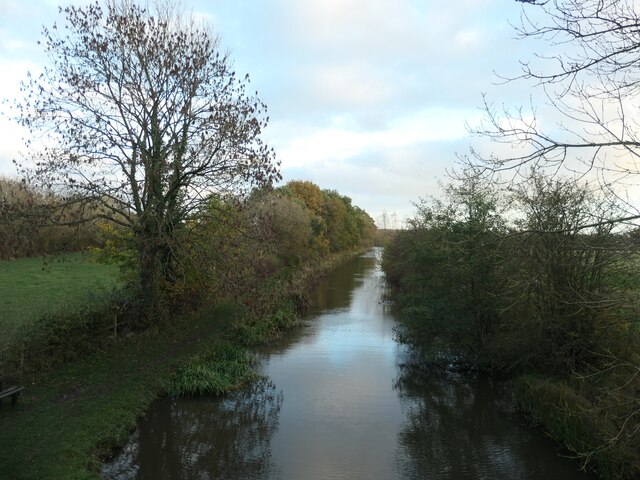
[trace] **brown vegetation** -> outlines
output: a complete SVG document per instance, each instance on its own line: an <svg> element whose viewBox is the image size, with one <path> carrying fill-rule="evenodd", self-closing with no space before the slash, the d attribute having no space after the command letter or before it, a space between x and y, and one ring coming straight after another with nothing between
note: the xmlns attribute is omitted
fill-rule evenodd
<svg viewBox="0 0 640 480"><path fill-rule="evenodd" d="M74 252L99 244L98 232L92 222L83 222L79 211L72 207L65 207L61 198L50 191L44 191L19 180L8 178L0 178L0 261L21 257Z"/></svg>

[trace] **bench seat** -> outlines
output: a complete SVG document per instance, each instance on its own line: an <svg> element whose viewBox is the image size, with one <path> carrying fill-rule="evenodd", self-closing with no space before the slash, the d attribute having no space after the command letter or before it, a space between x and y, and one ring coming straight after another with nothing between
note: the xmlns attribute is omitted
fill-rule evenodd
<svg viewBox="0 0 640 480"><path fill-rule="evenodd" d="M17 399L18 395L22 392L23 388L24 387L13 386L15 387L10 387L4 390L0 391L0 403L1 405L1 400L6 397L11 397L11 402L12 406L15 406Z"/></svg>

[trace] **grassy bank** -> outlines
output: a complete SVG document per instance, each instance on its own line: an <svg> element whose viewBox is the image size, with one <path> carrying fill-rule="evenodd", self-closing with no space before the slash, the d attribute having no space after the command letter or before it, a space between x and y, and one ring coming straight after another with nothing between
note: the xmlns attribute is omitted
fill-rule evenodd
<svg viewBox="0 0 640 480"><path fill-rule="evenodd" d="M522 375L515 380L515 398L519 409L529 416L536 425L543 429L549 436L565 446L583 465L595 467L603 479L640 479L640 446L635 435L624 427L626 423L630 423L634 420L628 412L628 399L638 394L633 385L629 384L624 386L630 392L623 393L619 383L610 381L605 386L606 392L590 383L588 379L569 378L556 379L533 375Z"/></svg>
<svg viewBox="0 0 640 480"><path fill-rule="evenodd" d="M267 340L295 323L297 312L315 281L347 256L342 256L322 263L297 270L251 294L253 298L270 298L269 302L250 309L247 305L221 306L205 309L195 314L183 316L153 330L121 339L108 348L44 373L34 373L23 378L25 390L15 409L5 405L0 410L2 430L0 437L0 478L23 479L63 479L96 478L101 459L109 455L113 448L124 443L137 420L155 398L168 392L176 394L217 394L234 389L253 378L248 347Z"/></svg>
<svg viewBox="0 0 640 480"><path fill-rule="evenodd" d="M185 318L156 332L148 332L122 341L107 351L97 353L49 372L25 378L25 389L15 409L5 404L0 412L3 433L0 437L0 478L23 479L64 479L91 478L99 465L99 458L109 453L111 446L125 441L136 420L158 394L169 389L173 372L195 355L213 354L223 343L234 315L231 309L222 307Z"/></svg>
<svg viewBox="0 0 640 480"><path fill-rule="evenodd" d="M0 329L3 333L0 343L0 348L6 348L30 335L36 322L44 316L49 316L94 304L99 293L112 290L118 283L118 267L91 262L85 254L72 254L46 257L26 258L0 262Z"/></svg>

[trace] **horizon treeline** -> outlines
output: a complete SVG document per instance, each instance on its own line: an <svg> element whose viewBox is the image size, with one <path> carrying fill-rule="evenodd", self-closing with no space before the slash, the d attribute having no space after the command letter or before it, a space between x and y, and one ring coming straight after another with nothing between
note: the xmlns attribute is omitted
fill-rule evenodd
<svg viewBox="0 0 640 480"><path fill-rule="evenodd" d="M7 319L14 330L4 339L9 343L6 357L18 363L24 345L29 345L34 358L26 358L27 363L38 366L44 357L49 364L59 357L85 351L89 345L103 345L115 314L118 318L118 335L144 330L152 324L170 321L177 314L192 312L211 305L232 304L243 323L272 326L269 319L279 310L282 318L290 322L308 302L308 283L335 259L373 246L376 229L373 219L363 210L353 205L351 199L333 190L324 190L310 181L293 181L281 187L256 189L246 197L213 194L182 222L171 226L170 263L163 265L167 275L161 286L162 309L170 314L163 318L145 316L139 288L139 251L134 233L115 222L100 218L98 206L95 212L64 210L69 201L62 196L38 191L16 180L2 179L2 194L0 198L1 259L31 255L53 255L81 251L88 252L88 261L117 265L120 269L120 279L111 291L93 292L90 309L79 298L77 304L60 311L44 313L41 318ZM78 220L93 217L91 221Z"/></svg>
<svg viewBox="0 0 640 480"><path fill-rule="evenodd" d="M276 188L255 189L247 198L212 194L203 208L192 214L182 227L192 231L202 231L204 227L213 228L212 224L219 221L218 234L224 229L230 237L232 232L263 244L266 250L259 255L272 257L269 261L288 265L372 244L376 229L375 222L364 210L352 204L352 200L334 190L322 189L311 181L296 180ZM89 249L95 252L103 251L118 258L114 249L116 245L126 250L125 232L108 219L102 219L98 207L84 206L84 211L78 211L78 206L63 195L50 191L43 191L16 178L0 177L0 260L77 252ZM86 209L95 208L94 214L87 215Z"/></svg>

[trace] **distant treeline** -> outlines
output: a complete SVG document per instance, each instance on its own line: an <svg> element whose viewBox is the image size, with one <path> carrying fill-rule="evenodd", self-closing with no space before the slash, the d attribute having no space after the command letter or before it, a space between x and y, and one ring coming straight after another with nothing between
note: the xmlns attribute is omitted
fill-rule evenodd
<svg viewBox="0 0 640 480"><path fill-rule="evenodd" d="M246 197L212 194L197 211L191 212L182 223L171 227L171 240L167 245L171 252L171 262L163 267L168 274L161 287L166 305L180 310L196 308L199 304L246 293L248 286L274 275L282 269L292 269L304 264L321 261L332 255L362 249L374 244L376 229L374 221L365 211L353 205L351 199L332 190L323 190L310 181L293 181L281 187L257 189ZM99 261L119 265L134 298L138 297L137 289L140 260L140 250L130 229L120 227L117 222L103 219L99 210L86 201L74 203L72 199L50 192L42 192L18 179L0 179L0 260L90 250Z"/></svg>
<svg viewBox="0 0 640 480"><path fill-rule="evenodd" d="M278 261L289 263L324 256L372 242L376 231L374 222L365 211L352 204L351 199L331 190L322 190L310 181L293 181L280 188L254 192L245 200L212 196L207 209L192 215L192 225L214 224L219 220L224 227L242 234L249 232L254 240L271 241L278 239L270 249L270 254L281 257ZM50 191L42 191L17 179L0 177L0 260L80 251L92 247L102 247L118 229L113 223L96 219L88 222L86 211L81 214L75 206L62 196Z"/></svg>
<svg viewBox="0 0 640 480"><path fill-rule="evenodd" d="M418 211L407 230L399 231L385 251L383 266L402 313L405 339L435 354L446 352L462 355L471 365L516 377L519 404L586 463L595 465L605 478L640 478L640 323L637 304L640 297L640 254L637 231L625 229L607 220L624 217L624 213L585 186L569 180L548 177L534 170L528 180L503 191L471 174L446 188L444 200L421 200Z"/></svg>
<svg viewBox="0 0 640 480"><path fill-rule="evenodd" d="M0 178L0 260L79 251L99 243L98 232L95 223L86 222L77 223L78 211L70 206L65 206L61 197L51 192L41 191L16 179ZM51 210L57 210L55 221L51 215Z"/></svg>
<svg viewBox="0 0 640 480"><path fill-rule="evenodd" d="M365 211L353 205L350 198L331 190L323 190L310 181L293 181L280 188L257 190L245 199L212 196L201 211L195 212L180 229L184 231L184 238L178 230L175 251L176 282L168 288L168 292L176 290L208 298L232 296L263 280L276 276L279 271L296 269L305 264L321 261L332 255L359 250L373 245L376 229L374 221ZM113 250L121 253L126 250L120 246ZM105 251L112 244L107 241ZM130 256L136 256L133 248Z"/></svg>
<svg viewBox="0 0 640 480"><path fill-rule="evenodd" d="M376 234L375 238L375 242L376 246L385 246L389 244L393 239L398 231L399 230L393 229L384 229L378 228Z"/></svg>

